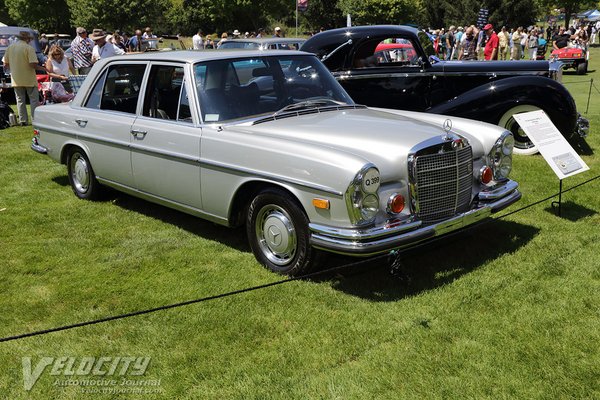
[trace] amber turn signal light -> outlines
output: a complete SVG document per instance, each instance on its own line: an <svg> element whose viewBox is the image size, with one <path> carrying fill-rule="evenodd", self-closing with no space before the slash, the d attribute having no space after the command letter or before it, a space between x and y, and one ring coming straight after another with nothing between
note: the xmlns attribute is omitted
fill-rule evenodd
<svg viewBox="0 0 600 400"><path fill-rule="evenodd" d="M313 206L314 206L319 209L329 209L330 207L330 205L329 200L324 199L314 198L312 201Z"/></svg>

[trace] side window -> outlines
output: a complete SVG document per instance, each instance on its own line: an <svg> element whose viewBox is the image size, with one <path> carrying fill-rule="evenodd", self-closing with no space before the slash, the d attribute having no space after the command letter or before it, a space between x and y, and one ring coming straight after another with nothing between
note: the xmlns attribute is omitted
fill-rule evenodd
<svg viewBox="0 0 600 400"><path fill-rule="evenodd" d="M178 120L179 116L178 111L181 98L182 88L184 85L184 71L183 67L177 66L166 66L154 65L151 69L144 98L143 115L154 118L163 119ZM188 114L190 114L188 105Z"/></svg>
<svg viewBox="0 0 600 400"><path fill-rule="evenodd" d="M418 66L418 60L417 53L411 41L403 38L388 38L386 39L367 42L360 47L355 54L353 65L356 68L387 67L392 66Z"/></svg>
<svg viewBox="0 0 600 400"><path fill-rule="evenodd" d="M144 65L116 65L109 68L98 81L86 103L85 107L106 110L112 110L122 112L135 114L142 80L146 66Z"/></svg>

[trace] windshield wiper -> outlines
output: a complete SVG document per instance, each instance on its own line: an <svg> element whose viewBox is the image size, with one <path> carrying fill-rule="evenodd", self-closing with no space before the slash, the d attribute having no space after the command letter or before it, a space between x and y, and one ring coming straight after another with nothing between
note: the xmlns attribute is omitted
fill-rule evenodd
<svg viewBox="0 0 600 400"><path fill-rule="evenodd" d="M353 43L353 41L354 40L350 39L349 40L343 43L329 53L324 55L321 59L322 62L326 61L326 60L332 56L342 48L345 47L345 46Z"/></svg>
<svg viewBox="0 0 600 400"><path fill-rule="evenodd" d="M336 101L331 99L321 99L317 100L309 100L291 104L285 106L271 115L276 116L281 114L285 112L303 109L313 108L317 108L321 106L332 105L341 105L346 103Z"/></svg>

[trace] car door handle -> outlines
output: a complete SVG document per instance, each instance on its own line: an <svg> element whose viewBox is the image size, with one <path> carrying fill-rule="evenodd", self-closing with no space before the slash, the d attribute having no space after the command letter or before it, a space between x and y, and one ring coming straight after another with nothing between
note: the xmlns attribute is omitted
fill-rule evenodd
<svg viewBox="0 0 600 400"><path fill-rule="evenodd" d="M131 134L136 138L144 138L147 133L147 131L137 130L130 130Z"/></svg>
<svg viewBox="0 0 600 400"><path fill-rule="evenodd" d="M88 121L87 120L77 119L75 121L79 127L84 127L86 126Z"/></svg>

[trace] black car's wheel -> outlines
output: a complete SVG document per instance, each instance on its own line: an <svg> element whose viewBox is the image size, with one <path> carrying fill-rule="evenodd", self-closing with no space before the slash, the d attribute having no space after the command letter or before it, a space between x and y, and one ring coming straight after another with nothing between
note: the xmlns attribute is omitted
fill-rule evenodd
<svg viewBox="0 0 600 400"><path fill-rule="evenodd" d="M69 154L67 160L68 178L73 191L78 198L82 199L93 200L98 198L101 188L95 177L91 164L86 154L80 148L74 148Z"/></svg>
<svg viewBox="0 0 600 400"><path fill-rule="evenodd" d="M532 105L521 105L512 108L506 111L499 120L498 125L512 132L515 140L513 154L530 155L538 152L537 148L521 128L513 117L514 114L540 110L540 108Z"/></svg>
<svg viewBox="0 0 600 400"><path fill-rule="evenodd" d="M585 62L579 63L577 66L577 73L578 75L582 75L587 73L588 64L587 61Z"/></svg>
<svg viewBox="0 0 600 400"><path fill-rule="evenodd" d="M309 237L308 218L295 200L285 191L271 187L259 193L250 204L247 216L246 226L248 239L253 252L258 261L272 271L286 275L295 276L306 274L313 268L316 261L317 251L309 245Z"/></svg>

